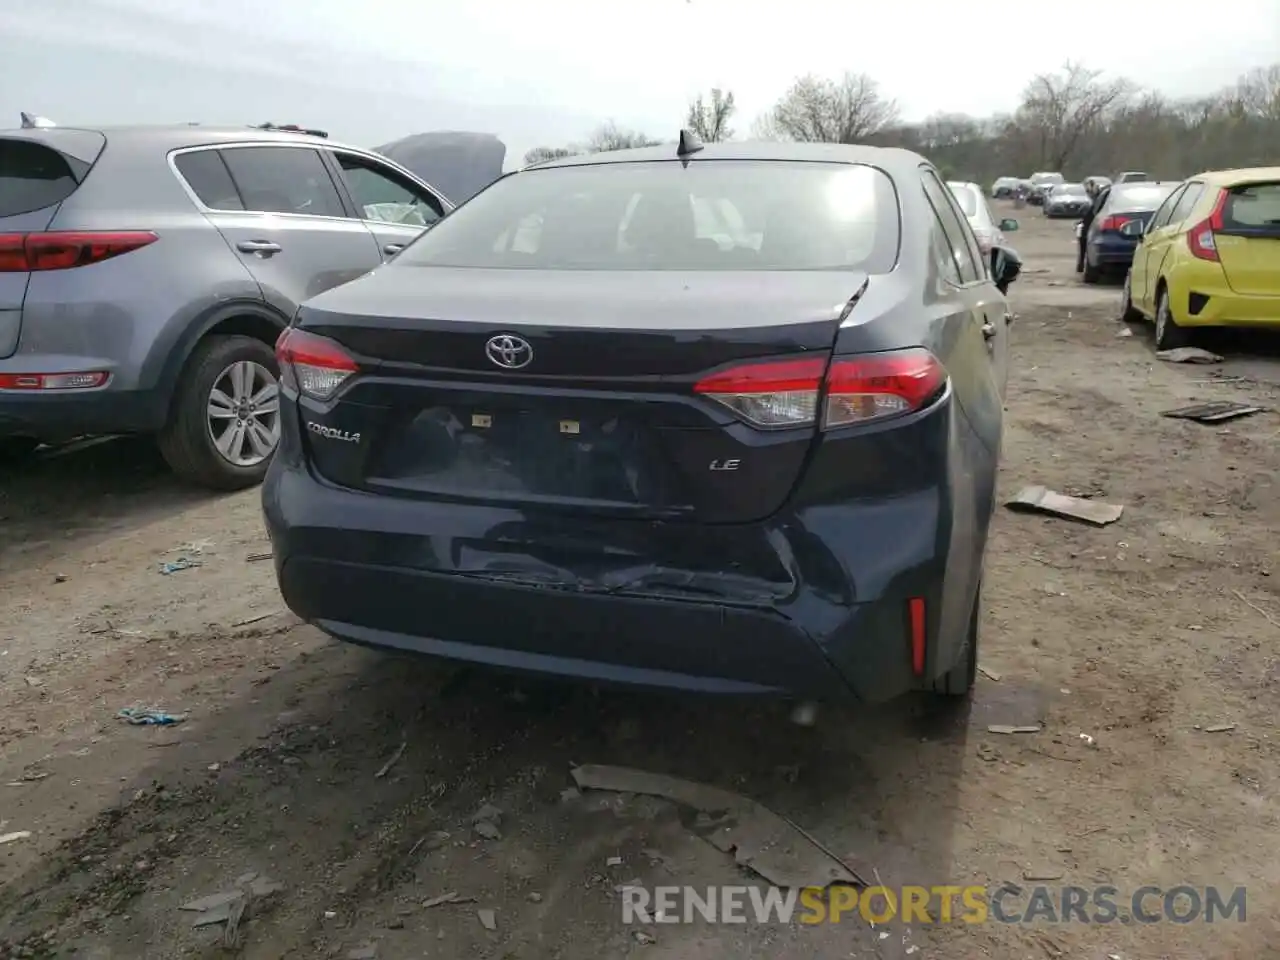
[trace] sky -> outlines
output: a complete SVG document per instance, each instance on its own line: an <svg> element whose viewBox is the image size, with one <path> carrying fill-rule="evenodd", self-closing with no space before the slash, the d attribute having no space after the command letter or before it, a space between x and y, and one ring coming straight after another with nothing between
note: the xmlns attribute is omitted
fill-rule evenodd
<svg viewBox="0 0 1280 960"><path fill-rule="evenodd" d="M983 115L1014 109L1028 80L1071 59L1179 97L1220 89L1248 69L1280 61L1280 0L1216 0L1209 15L1188 2L1186 16L1163 0L1128 0L1110 5L1104 17L1081 19L1076 4L1016 6L954 0L439 0L0 0L0 127L24 109L72 125L200 120L209 123L291 122L323 127L344 141L374 146L410 133L436 129L484 130L504 138L510 167L532 146L578 141L607 120L665 139L675 138L691 97L714 86L733 90L740 110L734 126L743 135L798 75L863 72L875 77L909 121L942 111ZM1002 33L986 28L997 9L1009 25ZM1038 30L1019 17L1024 8L1043 17Z"/></svg>

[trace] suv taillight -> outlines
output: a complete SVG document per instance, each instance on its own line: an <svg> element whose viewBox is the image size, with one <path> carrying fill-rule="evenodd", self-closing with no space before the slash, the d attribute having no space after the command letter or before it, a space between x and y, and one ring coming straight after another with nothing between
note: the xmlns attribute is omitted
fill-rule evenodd
<svg viewBox="0 0 1280 960"><path fill-rule="evenodd" d="M825 429L877 421L922 409L938 396L948 380L944 366L927 350L919 347L904 350L834 358L831 362L816 358L759 362L740 365L705 377L694 386L695 392L720 402L753 426L772 429L803 426L815 423L821 410L821 427Z"/></svg>
<svg viewBox="0 0 1280 960"><path fill-rule="evenodd" d="M146 246L156 241L159 237L151 231L57 231L45 233L0 234L0 272L26 272L68 269L97 263Z"/></svg>
<svg viewBox="0 0 1280 960"><path fill-rule="evenodd" d="M275 349L283 385L321 401L330 399L342 384L360 369L357 362L335 341L295 328L288 328L278 338Z"/></svg>
<svg viewBox="0 0 1280 960"><path fill-rule="evenodd" d="M1224 209L1230 192L1222 188L1218 194L1213 208L1206 219L1192 226L1186 234L1187 243L1191 254L1198 259L1215 262L1219 261L1214 233L1224 227Z"/></svg>

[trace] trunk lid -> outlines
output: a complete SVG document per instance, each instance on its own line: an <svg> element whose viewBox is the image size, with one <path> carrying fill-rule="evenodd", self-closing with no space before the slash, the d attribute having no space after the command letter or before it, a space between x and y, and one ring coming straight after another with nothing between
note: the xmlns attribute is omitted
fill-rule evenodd
<svg viewBox="0 0 1280 960"><path fill-rule="evenodd" d="M1256 296L1280 296L1280 181L1235 186L1229 190L1221 211L1222 225L1213 229L1217 253L1229 286L1237 293Z"/></svg>
<svg viewBox="0 0 1280 960"><path fill-rule="evenodd" d="M62 204L82 183L105 145L105 137L92 131L37 128L0 132L0 358L11 357L17 348L21 329L21 315L30 273L21 267L25 234L47 231Z"/></svg>
<svg viewBox="0 0 1280 960"><path fill-rule="evenodd" d="M847 303L868 281L862 272L682 272L501 270L400 266L386 268L315 298L299 312L298 327L333 340L351 352L362 368L359 377L326 406L302 400L303 433L316 470L338 484L396 495L533 505L576 512L712 522L746 522L776 512L800 477L816 426L763 431L746 425L721 404L695 395L693 385L709 372L737 362L784 356L829 356ZM496 336L507 346L528 346L507 358L518 368L504 369L502 352L489 346Z"/></svg>

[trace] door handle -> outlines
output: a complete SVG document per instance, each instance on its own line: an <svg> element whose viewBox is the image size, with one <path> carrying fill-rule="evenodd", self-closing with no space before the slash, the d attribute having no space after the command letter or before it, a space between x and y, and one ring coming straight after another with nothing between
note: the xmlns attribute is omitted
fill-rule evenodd
<svg viewBox="0 0 1280 960"><path fill-rule="evenodd" d="M992 323L988 321L984 321L981 328L983 336L986 340L992 340L996 335L996 326Z"/></svg>
<svg viewBox="0 0 1280 960"><path fill-rule="evenodd" d="M1015 318L1015 314L1011 311L1009 311L1004 314L1004 318L1006 325L1011 325Z"/></svg>
<svg viewBox="0 0 1280 960"><path fill-rule="evenodd" d="M389 243L383 246L383 250L384 254L391 255L395 255L405 248L405 244L399 243Z"/></svg>
<svg viewBox="0 0 1280 960"><path fill-rule="evenodd" d="M253 253L263 257L267 257L279 252L283 249L279 244L271 241L250 240L237 243L237 249L242 252L249 253Z"/></svg>

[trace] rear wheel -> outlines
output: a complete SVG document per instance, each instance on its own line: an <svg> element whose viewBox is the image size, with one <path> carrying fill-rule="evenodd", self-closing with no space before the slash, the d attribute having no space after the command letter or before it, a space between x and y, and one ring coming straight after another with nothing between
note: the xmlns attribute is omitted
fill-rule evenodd
<svg viewBox="0 0 1280 960"><path fill-rule="evenodd" d="M1086 256L1083 263L1082 272L1082 278L1084 283L1089 284L1097 284L1100 280L1102 275L1102 271L1100 267L1089 263Z"/></svg>
<svg viewBox="0 0 1280 960"><path fill-rule="evenodd" d="M936 694L951 698L963 698L970 694L976 682L981 618L981 600L982 592L980 584L974 599L973 609L967 631L964 646L956 663L949 671L933 681L931 690Z"/></svg>
<svg viewBox="0 0 1280 960"><path fill-rule="evenodd" d="M1126 272L1123 289L1121 311L1121 320L1130 323L1136 323L1143 319L1142 315L1134 306L1132 302L1131 281L1131 272Z"/></svg>
<svg viewBox="0 0 1280 960"><path fill-rule="evenodd" d="M1155 344L1157 351L1171 350L1190 345L1191 337L1186 329L1178 326L1172 315L1167 288L1162 286L1157 294L1155 329Z"/></svg>
<svg viewBox="0 0 1280 960"><path fill-rule="evenodd" d="M273 348L258 340L243 336L213 336L200 343L185 368L175 396L169 420L158 438L161 451L175 473L192 482L214 490L235 490L261 483L279 440L278 368Z"/></svg>

